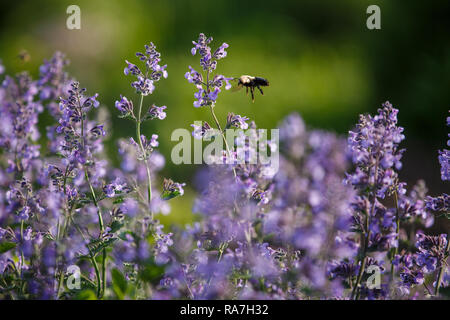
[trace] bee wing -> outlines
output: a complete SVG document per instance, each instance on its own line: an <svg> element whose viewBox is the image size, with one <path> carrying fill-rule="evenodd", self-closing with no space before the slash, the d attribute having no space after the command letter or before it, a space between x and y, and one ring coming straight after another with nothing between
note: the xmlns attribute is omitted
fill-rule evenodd
<svg viewBox="0 0 450 320"><path fill-rule="evenodd" d="M242 89L243 86L241 85L235 85L237 86L233 86L231 90L232 92L236 92Z"/></svg>
<svg viewBox="0 0 450 320"><path fill-rule="evenodd" d="M231 91L234 92L236 92L242 89L243 85L239 83L238 79L234 79L230 81L232 85Z"/></svg>

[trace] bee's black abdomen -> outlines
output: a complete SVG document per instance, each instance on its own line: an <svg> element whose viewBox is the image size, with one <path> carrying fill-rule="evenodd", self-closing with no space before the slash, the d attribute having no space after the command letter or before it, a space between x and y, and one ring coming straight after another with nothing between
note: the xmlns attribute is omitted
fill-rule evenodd
<svg viewBox="0 0 450 320"><path fill-rule="evenodd" d="M267 86L269 85L269 81L266 79L259 77L255 77L254 80L255 84L261 86Z"/></svg>
<svg viewBox="0 0 450 320"><path fill-rule="evenodd" d="M241 87L246 87L246 89L247 95L250 90L252 100L254 103L255 97L254 93L257 88L261 94L261 95L265 95L261 87L265 86L269 86L269 82L267 79L260 77L256 77L248 75L243 75L238 78L236 78L238 81L238 87L243 88Z"/></svg>

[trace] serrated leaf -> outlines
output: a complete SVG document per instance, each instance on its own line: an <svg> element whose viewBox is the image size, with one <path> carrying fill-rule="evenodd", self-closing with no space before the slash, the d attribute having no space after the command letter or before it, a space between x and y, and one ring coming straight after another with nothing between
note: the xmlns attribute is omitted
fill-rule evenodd
<svg viewBox="0 0 450 320"><path fill-rule="evenodd" d="M107 240L99 243L100 244L96 244L92 249L91 247L91 252L94 256L104 249L108 247L114 243L116 240L117 242L117 238L111 238Z"/></svg>
<svg viewBox="0 0 450 320"><path fill-rule="evenodd" d="M109 232L114 233L121 229L124 225L125 224L119 221L116 220L112 222L110 226L111 230L111 231Z"/></svg>

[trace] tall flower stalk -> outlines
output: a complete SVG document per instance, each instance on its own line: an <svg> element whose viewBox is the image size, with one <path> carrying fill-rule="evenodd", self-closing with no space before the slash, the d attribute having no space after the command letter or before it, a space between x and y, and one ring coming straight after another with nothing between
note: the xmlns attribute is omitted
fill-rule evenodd
<svg viewBox="0 0 450 320"><path fill-rule="evenodd" d="M145 120L158 118L162 120L165 118L165 106L161 107L151 106L144 117L142 113L144 97L153 93L155 88L154 83L160 80L162 77L167 78L168 74L166 70L167 65L159 66L160 58L160 53L156 51L156 48L152 42L150 45L145 45L145 53L137 52L136 56L144 63L145 67L144 71L141 71L138 66L126 61L127 65L124 70L124 74L136 76L137 80L132 83L132 86L140 96L139 100L139 104L136 114L133 107L133 103L125 97L121 97L121 101L116 101L116 107L121 113L121 117L129 118L135 121L136 125L136 139L139 149L139 160L144 161L146 169L147 179L147 194L148 206L153 221L153 213L151 208L152 198L152 184L151 171L149 165L149 158L153 148L157 146L157 135L153 135L149 144L146 138L141 133L141 125Z"/></svg>
<svg viewBox="0 0 450 320"><path fill-rule="evenodd" d="M445 216L450 220L450 198L448 194L445 193L440 196L434 198L430 196L426 198L426 204L428 209L437 213ZM450 233L447 233L446 238L446 244L445 248L443 252L443 256L439 260L439 271L436 280L434 295L437 296L439 292L447 266L447 259L450 254ZM439 151L438 159L441 166L441 179L444 181L450 181L450 150L444 149ZM447 126L450 126L450 116L446 118ZM450 140L447 141L447 146L450 146ZM450 133L448 136L450 137Z"/></svg>
<svg viewBox="0 0 450 320"><path fill-rule="evenodd" d="M398 176L395 170L399 170L402 166L401 159L403 151L398 148L399 143L404 139L403 128L397 126L397 117L398 111L387 101L374 117L370 116L361 116L355 131L350 132L348 142L355 168L354 172L347 174L346 183L353 185L359 193L357 200L354 204L356 228L361 234L359 257L359 271L351 293L351 298L355 299L359 297L361 290L361 282L367 266L369 251L385 251L398 246L398 238L399 224L398 213L393 214L382 205L379 200L391 195L404 194L404 184L399 182Z"/></svg>
<svg viewBox="0 0 450 320"><path fill-rule="evenodd" d="M207 37L202 33L200 33L198 40L193 42L194 46L191 50L192 55L196 55L198 53L200 56L200 65L206 76L202 73L196 72L190 65L189 67L190 71L186 72L185 77L189 82L194 84L198 90L195 94L196 101L194 101L194 107L209 107L210 112L216 126L224 142L228 156L232 161L234 157L221 126L214 110L217 99L222 87L225 85L226 91L232 87L229 81L234 78L228 78L222 75L218 74L211 78L217 66L217 61L224 58L228 55L226 49L230 46L226 43L224 43L213 52L209 44L213 41L212 37ZM236 172L233 167L233 172L236 179Z"/></svg>
<svg viewBox="0 0 450 320"><path fill-rule="evenodd" d="M56 129L58 133L64 134L66 143L61 150L70 152L68 160L71 161L73 166L81 166L97 213L99 232L99 239L103 236L105 230L102 210L99 204L98 199L90 178L89 167L95 163L92 159L92 146L88 145L87 141L105 135L103 125L98 125L91 128L89 132L91 137L87 137L86 132L86 126L87 112L93 107L98 107L97 94L91 97L84 97L83 94L87 89L79 89L79 82L73 82L67 99L61 98L61 104L62 116L59 122L60 125ZM106 291L107 255L106 248L102 248L101 280L98 268L94 255L90 252L91 259L97 276L97 282L98 289L97 294L100 299ZM68 222L69 217L66 217L66 222ZM78 123L80 124L78 132Z"/></svg>

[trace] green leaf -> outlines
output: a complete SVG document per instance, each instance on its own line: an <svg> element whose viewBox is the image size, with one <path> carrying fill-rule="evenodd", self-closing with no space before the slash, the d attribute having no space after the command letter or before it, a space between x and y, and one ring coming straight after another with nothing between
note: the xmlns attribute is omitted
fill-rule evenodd
<svg viewBox="0 0 450 320"><path fill-rule="evenodd" d="M75 297L76 300L97 300L97 296L96 296L95 292L89 289L85 290L84 290L78 293Z"/></svg>
<svg viewBox="0 0 450 320"><path fill-rule="evenodd" d="M127 119L135 121L136 120L134 115L130 112L128 112L125 114L118 115L118 118L123 119Z"/></svg>
<svg viewBox="0 0 450 320"><path fill-rule="evenodd" d="M124 201L123 197L117 197L113 200L113 204L120 204L124 202Z"/></svg>
<svg viewBox="0 0 450 320"><path fill-rule="evenodd" d="M145 265L142 271L139 272L139 278L145 282L151 283L155 283L155 284L164 276L165 268L166 267L157 264L152 260L154 259L150 259Z"/></svg>
<svg viewBox="0 0 450 320"><path fill-rule="evenodd" d="M127 235L131 235L134 238L136 238L135 234L133 232L129 231L123 231L125 232L121 232L118 236L121 240L126 241L127 241Z"/></svg>
<svg viewBox="0 0 450 320"><path fill-rule="evenodd" d="M110 226L111 230L111 231L109 232L114 233L121 229L124 225L125 224L119 221L116 220L112 222Z"/></svg>
<svg viewBox="0 0 450 320"><path fill-rule="evenodd" d="M86 198L81 198L77 200L75 204L75 208L80 208L85 207L85 206L90 204L94 202L90 198L84 197Z"/></svg>
<svg viewBox="0 0 450 320"><path fill-rule="evenodd" d="M161 196L163 200L169 200L176 197L181 195L181 193L177 190L175 191L171 191L173 192L167 191L163 191L162 196Z"/></svg>
<svg viewBox="0 0 450 320"><path fill-rule="evenodd" d="M441 295L447 298L450 298L450 287L448 286L449 287L440 288L439 293Z"/></svg>
<svg viewBox="0 0 450 320"><path fill-rule="evenodd" d="M108 247L114 243L116 240L117 242L117 238L111 238L107 240L99 243L100 244L95 244L95 245L92 249L91 247L91 252L94 256L100 252L104 249Z"/></svg>
<svg viewBox="0 0 450 320"><path fill-rule="evenodd" d="M2 242L4 243L0 243L0 254L6 253L8 251L16 247L16 243L10 242Z"/></svg>
<svg viewBox="0 0 450 320"><path fill-rule="evenodd" d="M117 296L119 300L123 300L126 294L127 290L127 281L123 275L118 269L114 268L113 270L112 268L112 276L113 290Z"/></svg>

